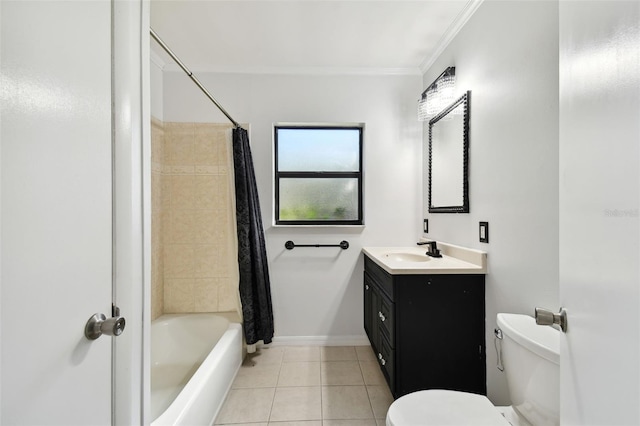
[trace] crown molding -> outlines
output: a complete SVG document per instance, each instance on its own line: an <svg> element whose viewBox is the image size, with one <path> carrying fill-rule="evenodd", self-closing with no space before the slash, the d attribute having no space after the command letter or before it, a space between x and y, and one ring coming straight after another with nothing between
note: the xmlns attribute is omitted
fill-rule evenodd
<svg viewBox="0 0 640 426"><path fill-rule="evenodd" d="M465 7L457 16L440 39L433 53L424 60L419 67L422 74L426 73L433 64L476 11L483 2L485 0L470 0Z"/></svg>

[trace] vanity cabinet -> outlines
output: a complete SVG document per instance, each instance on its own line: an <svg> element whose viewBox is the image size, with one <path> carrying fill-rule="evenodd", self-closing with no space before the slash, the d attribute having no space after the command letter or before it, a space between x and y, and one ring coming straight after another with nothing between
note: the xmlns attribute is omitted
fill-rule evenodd
<svg viewBox="0 0 640 426"><path fill-rule="evenodd" d="M447 274L391 275L365 255L364 288L364 327L392 393L395 398L417 390L432 389L446 389L486 394L485 335L485 274Z"/></svg>

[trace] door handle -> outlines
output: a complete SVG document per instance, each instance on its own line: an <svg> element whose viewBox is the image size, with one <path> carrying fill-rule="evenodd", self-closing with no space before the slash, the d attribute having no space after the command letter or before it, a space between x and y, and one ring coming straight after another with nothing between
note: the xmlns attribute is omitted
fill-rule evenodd
<svg viewBox="0 0 640 426"><path fill-rule="evenodd" d="M107 335L116 337L120 335L124 330L126 323L125 318L118 316L107 318L104 314L96 313L87 322L85 328L85 337L90 340L94 340L103 335Z"/></svg>
<svg viewBox="0 0 640 426"><path fill-rule="evenodd" d="M554 313L551 311L543 308L535 307L535 316L536 324L541 325L559 325L562 331L565 332L567 331L567 316L565 308L560 308L560 313Z"/></svg>

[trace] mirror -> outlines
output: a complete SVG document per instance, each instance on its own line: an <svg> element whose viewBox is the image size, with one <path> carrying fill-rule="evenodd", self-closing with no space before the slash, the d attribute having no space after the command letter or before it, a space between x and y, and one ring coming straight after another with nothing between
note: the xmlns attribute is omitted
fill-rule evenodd
<svg viewBox="0 0 640 426"><path fill-rule="evenodd" d="M470 91L466 93L434 117L429 122L428 192L429 213L469 213L468 183L468 157L470 112L469 107Z"/></svg>

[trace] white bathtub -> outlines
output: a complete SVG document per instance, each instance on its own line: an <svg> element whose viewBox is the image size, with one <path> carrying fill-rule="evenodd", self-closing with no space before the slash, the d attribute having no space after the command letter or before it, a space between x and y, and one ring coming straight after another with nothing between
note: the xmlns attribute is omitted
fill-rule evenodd
<svg viewBox="0 0 640 426"><path fill-rule="evenodd" d="M229 390L242 361L242 341L240 324L230 322L224 315L208 314L171 314L162 316L152 322L151 331L151 410L152 426L169 425L212 425Z"/></svg>

